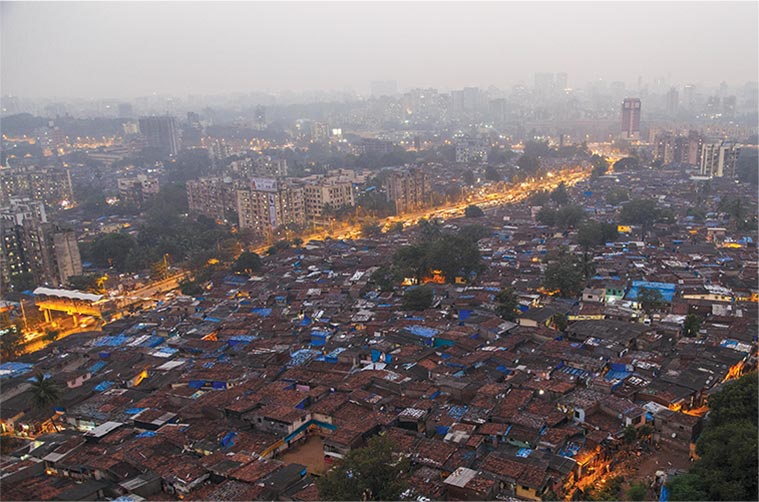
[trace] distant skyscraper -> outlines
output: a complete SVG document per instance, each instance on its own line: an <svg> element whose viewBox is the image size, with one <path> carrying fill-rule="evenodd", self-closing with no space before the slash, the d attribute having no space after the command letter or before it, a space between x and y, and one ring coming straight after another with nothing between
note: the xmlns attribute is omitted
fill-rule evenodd
<svg viewBox="0 0 759 502"><path fill-rule="evenodd" d="M266 124L266 109L263 105L258 105L255 109L255 118L256 126L260 129L265 128Z"/></svg>
<svg viewBox="0 0 759 502"><path fill-rule="evenodd" d="M690 84L686 84L683 89L683 98L682 102L684 107L685 107L689 110L693 110L695 103L695 86Z"/></svg>
<svg viewBox="0 0 759 502"><path fill-rule="evenodd" d="M371 95L376 97L385 96L393 96L397 94L397 81L391 80L385 81L371 81Z"/></svg>
<svg viewBox="0 0 759 502"><path fill-rule="evenodd" d="M131 118L133 115L133 109L131 103L118 103L118 114L119 118Z"/></svg>
<svg viewBox="0 0 759 502"><path fill-rule="evenodd" d="M622 119L621 130L623 138L632 139L636 139L640 137L641 102L639 98L625 98L622 105Z"/></svg>
<svg viewBox="0 0 759 502"><path fill-rule="evenodd" d="M536 73L534 77L534 86L535 92L537 97L542 98L548 97L552 94L554 87L554 73Z"/></svg>
<svg viewBox="0 0 759 502"><path fill-rule="evenodd" d="M561 92L568 87L568 77L567 73L556 73L555 88L560 92Z"/></svg>
<svg viewBox="0 0 759 502"><path fill-rule="evenodd" d="M678 112L679 106L679 94L677 90L673 87L668 92L666 96L666 110L669 115L673 115Z"/></svg>
<svg viewBox="0 0 759 502"><path fill-rule="evenodd" d="M149 117L142 117L139 119L140 131L145 137L150 147L158 148L171 155L175 155L179 152L180 145L179 130L175 118L171 116L153 116Z"/></svg>

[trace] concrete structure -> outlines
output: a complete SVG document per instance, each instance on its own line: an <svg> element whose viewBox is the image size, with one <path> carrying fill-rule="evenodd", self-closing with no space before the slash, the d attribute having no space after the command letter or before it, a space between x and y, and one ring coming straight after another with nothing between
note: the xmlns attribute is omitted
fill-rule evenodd
<svg viewBox="0 0 759 502"><path fill-rule="evenodd" d="M214 178L201 178L196 180L191 180L187 182L188 205L191 212L201 214L216 220L225 220L232 214L230 213L237 211L237 195L236 186L230 179Z"/></svg>
<svg viewBox="0 0 759 502"><path fill-rule="evenodd" d="M178 126L174 117L170 116L152 116L148 117L142 117L139 119L140 131L146 139L150 147L158 148L171 155L176 155L180 148L180 139Z"/></svg>
<svg viewBox="0 0 759 502"><path fill-rule="evenodd" d="M28 198L42 201L49 207L57 206L67 207L74 203L72 184L69 169L62 167L50 166L46 167L30 166L21 166L0 170L0 205L5 206L9 204L11 198Z"/></svg>
<svg viewBox="0 0 759 502"><path fill-rule="evenodd" d="M700 158L700 173L702 176L717 177L727 177L734 178L736 169L737 162L740 152L740 147L733 142L727 141L719 143L703 145Z"/></svg>
<svg viewBox="0 0 759 502"><path fill-rule="evenodd" d="M237 190L237 207L240 230L252 229L255 233L265 235L283 225L304 225L306 220L305 213L304 192L303 187L271 178L254 178L243 188Z"/></svg>
<svg viewBox="0 0 759 502"><path fill-rule="evenodd" d="M429 192L429 178L422 168L412 168L394 171L387 179L384 186L388 201L395 204L396 214L400 214L423 207L427 200Z"/></svg>
<svg viewBox="0 0 759 502"><path fill-rule="evenodd" d="M455 148L456 162L462 163L475 162L486 163L488 159L488 155L490 148L487 140L483 138L462 137L456 139Z"/></svg>
<svg viewBox="0 0 759 502"><path fill-rule="evenodd" d="M622 104L621 130L623 138L630 139L639 139L640 133L641 101L637 98L625 98Z"/></svg>
<svg viewBox="0 0 759 502"><path fill-rule="evenodd" d="M76 236L72 230L62 230L52 234L52 240L56 267L58 275L59 284L66 284L69 278L76 275L82 275L82 264Z"/></svg>
<svg viewBox="0 0 759 502"><path fill-rule="evenodd" d="M122 203L132 204L139 208L141 208L145 201L158 194L160 186L157 178L150 177L140 174L135 177L125 178L118 178L117 183L119 198Z"/></svg>
<svg viewBox="0 0 759 502"><path fill-rule="evenodd" d="M305 214L307 219L312 220L318 220L322 218L325 209L329 208L334 211L347 206L351 207L355 205L353 186L352 182L341 181L337 178L329 177L318 179L306 184L303 189L304 194Z"/></svg>

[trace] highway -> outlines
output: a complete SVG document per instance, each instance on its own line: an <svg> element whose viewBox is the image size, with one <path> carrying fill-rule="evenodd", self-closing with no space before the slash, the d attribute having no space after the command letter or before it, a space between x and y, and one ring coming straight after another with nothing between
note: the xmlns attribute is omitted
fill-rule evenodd
<svg viewBox="0 0 759 502"><path fill-rule="evenodd" d="M541 179L510 185L503 190L486 192L482 189L478 194L468 196L466 201L442 207L429 208L399 216L393 216L378 220L377 223L385 230L395 223L402 222L405 227L417 224L420 219L440 218L444 219L463 216L466 207L470 205L476 205L483 209L519 202L540 191L553 190L562 182L569 187L588 178L592 169L576 166L564 169L556 173L552 173ZM322 240L328 237L336 239L353 239L361 236L361 224L345 225L331 232L326 230L300 235L304 242L312 240ZM264 254L270 245L263 245L251 250L259 254Z"/></svg>

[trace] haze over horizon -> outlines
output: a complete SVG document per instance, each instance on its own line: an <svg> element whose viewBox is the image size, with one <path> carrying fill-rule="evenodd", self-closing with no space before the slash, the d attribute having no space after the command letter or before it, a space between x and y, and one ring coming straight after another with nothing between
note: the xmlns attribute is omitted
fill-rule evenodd
<svg viewBox="0 0 759 502"><path fill-rule="evenodd" d="M350 89L363 94L373 80L397 80L401 89L430 86L445 89L492 85L505 88L521 82L531 86L535 72L567 72L569 87L580 87L593 80L636 82L639 76L648 81L662 77L671 85L690 83L741 85L756 80L759 67L758 7L756 2L596 3L565 2L443 3L188 3L4 2L0 4L1 80L2 93L32 98L129 98L156 93L173 95L330 90Z"/></svg>

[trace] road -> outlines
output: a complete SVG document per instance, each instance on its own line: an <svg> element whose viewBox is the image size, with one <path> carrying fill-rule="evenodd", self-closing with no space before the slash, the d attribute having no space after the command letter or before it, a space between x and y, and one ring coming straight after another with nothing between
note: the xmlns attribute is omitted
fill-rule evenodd
<svg viewBox="0 0 759 502"><path fill-rule="evenodd" d="M493 191L489 193L482 193L471 196L466 201L442 207L430 208L407 214L380 219L377 223L386 230L393 224L400 222L406 227L416 224L420 219L441 218L449 218L463 216L466 207L470 205L476 205L484 209L522 201L537 192L545 190L552 190L563 181L567 186L571 186L590 177L591 169L575 166L560 171L540 179L511 185L500 191ZM361 224L343 226L330 232L326 230L300 235L304 242L312 240L322 240L328 237L336 239L349 239L361 237ZM267 244L252 250L258 254L263 254L271 246Z"/></svg>

